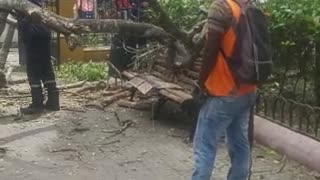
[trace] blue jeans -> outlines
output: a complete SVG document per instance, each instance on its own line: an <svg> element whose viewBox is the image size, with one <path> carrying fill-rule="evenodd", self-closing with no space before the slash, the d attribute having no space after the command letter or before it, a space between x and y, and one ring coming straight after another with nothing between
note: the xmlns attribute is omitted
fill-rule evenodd
<svg viewBox="0 0 320 180"><path fill-rule="evenodd" d="M197 127L194 139L194 162L192 180L209 180L212 173L215 161L217 149L219 141L225 132L227 133L227 139L229 155L231 160L231 166L227 178L229 180L247 180L249 174L251 159L251 153L248 138L248 125L250 109L255 103L255 93L251 93L241 96L215 97L209 97L202 107L199 114Z"/></svg>

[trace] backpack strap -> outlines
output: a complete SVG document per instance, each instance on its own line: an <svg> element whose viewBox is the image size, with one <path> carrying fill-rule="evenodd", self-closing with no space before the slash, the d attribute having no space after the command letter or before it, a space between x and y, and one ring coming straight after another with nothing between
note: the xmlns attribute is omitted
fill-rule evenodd
<svg viewBox="0 0 320 180"><path fill-rule="evenodd" d="M232 29L233 29L236 34L237 31L236 30L239 20L239 19L241 15L241 7L238 3L238 0L226 0L228 4L232 11L232 15L233 15L232 21L230 25ZM230 59L231 58L227 56L223 48L220 48L220 51L223 56L225 59L226 60Z"/></svg>
<svg viewBox="0 0 320 180"><path fill-rule="evenodd" d="M233 19L237 20L235 21L238 22L241 15L241 6L242 8L241 4L243 4L238 2L240 1L236 0L226 0L228 4L232 11Z"/></svg>
<svg viewBox="0 0 320 180"><path fill-rule="evenodd" d="M233 17L230 26L230 28L232 28L236 36L236 38L238 37L237 30L238 23L240 19L242 12L243 6L239 4L238 0L226 0L230 8L231 8ZM221 46L220 51L221 53L228 65L230 63L230 59L231 57L227 55L222 47ZM235 83L235 87L228 93L231 95L232 95L236 94L237 90L239 87L239 83L234 78Z"/></svg>
<svg viewBox="0 0 320 180"><path fill-rule="evenodd" d="M241 7L242 7L252 2L252 0L248 0L244 2L243 0L232 0L235 2Z"/></svg>

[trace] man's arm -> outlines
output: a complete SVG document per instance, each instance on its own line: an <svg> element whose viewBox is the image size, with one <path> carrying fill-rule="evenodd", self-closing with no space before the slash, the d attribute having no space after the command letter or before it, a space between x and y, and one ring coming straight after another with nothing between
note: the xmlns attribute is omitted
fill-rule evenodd
<svg viewBox="0 0 320 180"><path fill-rule="evenodd" d="M214 0L208 10L207 36L205 44L203 57L202 62L202 67L200 73L198 84L202 90L205 90L205 83L210 73L215 66L217 59L218 54L220 50L222 40L225 33L230 26L232 19L232 11L229 6L225 0Z"/></svg>
<svg viewBox="0 0 320 180"><path fill-rule="evenodd" d="M207 35L207 39L205 43L204 52L202 62L202 66L198 83L198 84L202 90L203 89L205 88L205 82L207 79L211 71L214 67L216 62L217 56L219 52L222 38L222 34L221 32L209 31Z"/></svg>
<svg viewBox="0 0 320 180"><path fill-rule="evenodd" d="M76 0L75 6L76 4L76 9L79 10L81 5L81 0Z"/></svg>

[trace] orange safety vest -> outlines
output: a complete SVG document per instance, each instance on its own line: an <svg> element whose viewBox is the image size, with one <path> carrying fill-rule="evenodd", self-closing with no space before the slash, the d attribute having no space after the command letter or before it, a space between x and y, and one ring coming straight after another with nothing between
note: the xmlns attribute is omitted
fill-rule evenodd
<svg viewBox="0 0 320 180"><path fill-rule="evenodd" d="M232 73L226 61L226 60L220 51L217 56L216 63L214 67L211 71L205 83L206 89L209 95L216 96L242 95L255 91L257 85L240 84L236 85L235 81L234 81ZM227 57L232 55L234 46L237 39L236 35L232 27L229 28L222 39L221 47ZM232 10L234 19L238 22L240 17L241 11L240 7L237 3L232 0L227 0L228 3Z"/></svg>

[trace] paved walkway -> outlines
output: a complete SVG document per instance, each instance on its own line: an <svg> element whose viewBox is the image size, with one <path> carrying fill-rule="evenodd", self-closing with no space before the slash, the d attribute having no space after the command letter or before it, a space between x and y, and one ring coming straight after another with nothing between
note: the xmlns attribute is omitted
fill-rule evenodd
<svg viewBox="0 0 320 180"><path fill-rule="evenodd" d="M117 107L110 107L103 111L83 108L84 98L63 94L61 101L64 109L59 112L49 113L38 116L27 116L17 120L12 117L0 118L0 168L1 180L96 180L185 180L190 178L192 163L192 148L182 141L187 134L186 130L190 123L186 122L184 117L171 106L166 106L160 119L156 121L150 121L150 113L125 109ZM292 161L282 161L282 156L266 148L255 147L254 154L253 180L316 180L315 174ZM229 161L225 145L221 145L214 175L214 180L224 180L228 169ZM0 109L14 114L17 108L30 102L29 98L23 99L12 99L0 100ZM119 121L124 122L131 122L130 127L123 131L119 132ZM28 88L27 84L11 87L15 89ZM115 116L115 111L118 115L119 119Z"/></svg>

